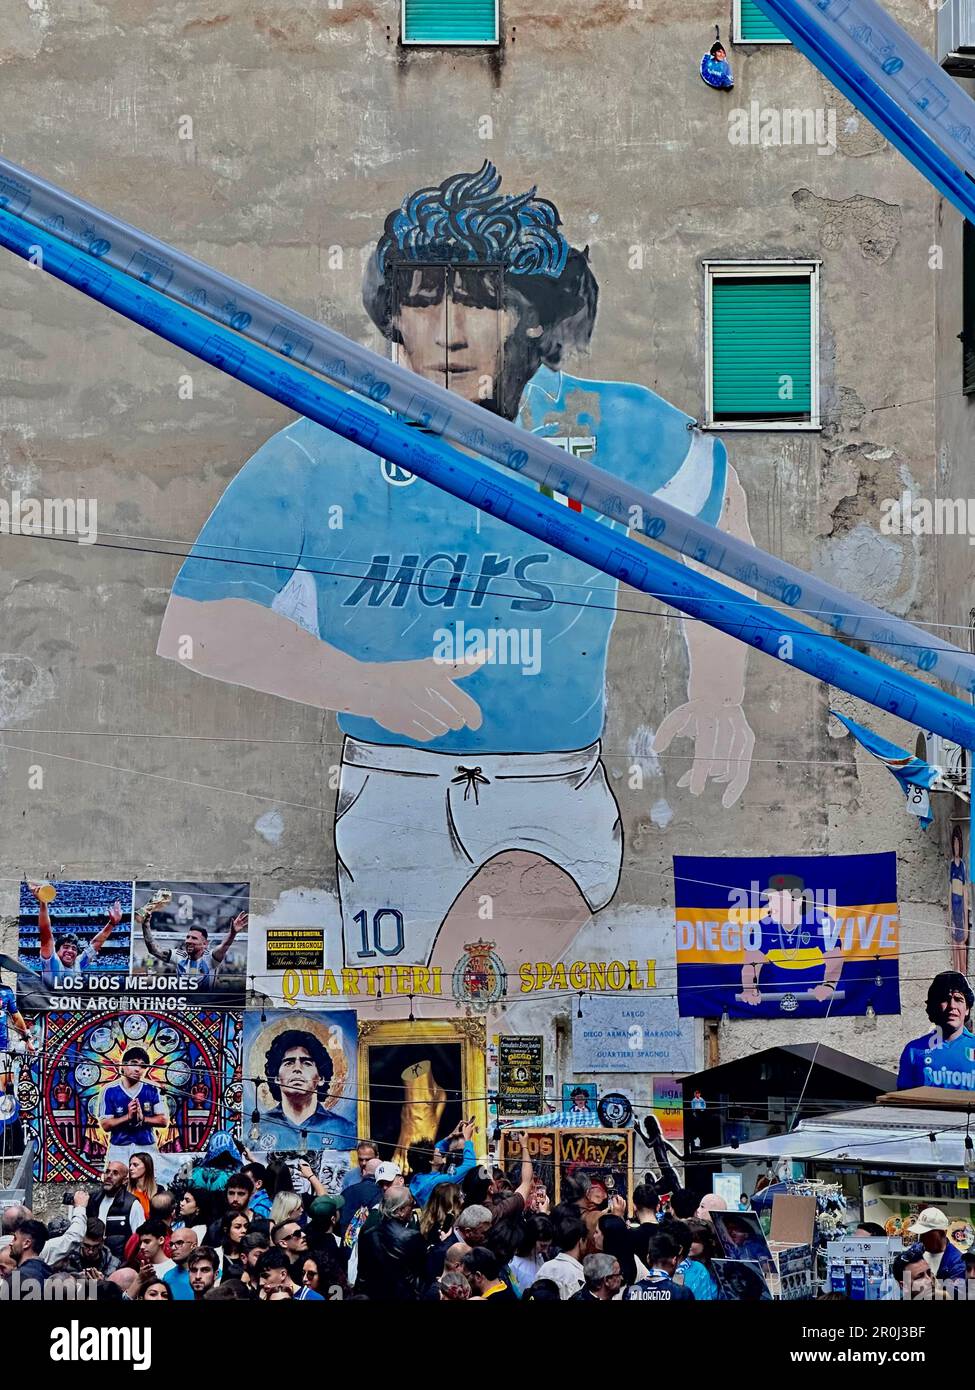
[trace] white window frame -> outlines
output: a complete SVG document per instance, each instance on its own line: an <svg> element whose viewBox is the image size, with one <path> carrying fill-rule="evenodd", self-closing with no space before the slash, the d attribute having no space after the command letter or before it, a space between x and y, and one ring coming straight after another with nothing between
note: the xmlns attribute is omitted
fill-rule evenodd
<svg viewBox="0 0 975 1390"><path fill-rule="evenodd" d="M742 38L741 0L733 0L733 34L732 43L739 44L761 46L794 46L791 40L786 37L775 39L759 40Z"/></svg>
<svg viewBox="0 0 975 1390"><path fill-rule="evenodd" d="M822 262L816 259L772 259L742 261L704 260L706 333L705 356L706 386L705 428L724 431L775 432L816 432L822 429L820 413L820 270ZM780 278L789 276L810 281L810 351L811 371L810 420L762 421L733 420L725 421L715 418L713 382L713 286L716 278Z"/></svg>
<svg viewBox="0 0 975 1390"><path fill-rule="evenodd" d="M409 40L405 38L406 22L406 8L407 0L400 0L400 41L403 46L436 48L447 47L465 47L488 48L500 46L500 0L495 0L494 9L494 29L495 37L490 40L475 41L471 40L442 40L438 41L424 40Z"/></svg>

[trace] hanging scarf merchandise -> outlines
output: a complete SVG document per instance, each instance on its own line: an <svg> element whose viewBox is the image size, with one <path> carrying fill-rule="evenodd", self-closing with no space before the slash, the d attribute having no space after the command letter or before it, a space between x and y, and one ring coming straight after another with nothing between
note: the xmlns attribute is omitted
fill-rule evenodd
<svg viewBox="0 0 975 1390"><path fill-rule="evenodd" d="M734 85L733 74L725 48L720 39L720 31L717 25L715 31L716 38L709 51L703 57L701 61L700 74L704 82L711 87L720 90L731 90Z"/></svg>

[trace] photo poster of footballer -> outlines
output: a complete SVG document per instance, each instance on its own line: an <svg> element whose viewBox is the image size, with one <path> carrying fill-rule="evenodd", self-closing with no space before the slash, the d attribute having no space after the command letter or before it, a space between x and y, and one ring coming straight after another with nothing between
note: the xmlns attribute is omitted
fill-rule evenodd
<svg viewBox="0 0 975 1390"><path fill-rule="evenodd" d="M122 992L131 967L133 881L24 880L20 885L18 955L20 965L38 977L38 987L50 994L81 994ZM22 973L18 975L18 995L31 992L29 979ZM23 1005L30 1009L32 998L26 997Z"/></svg>
<svg viewBox="0 0 975 1390"><path fill-rule="evenodd" d="M109 880L26 880L20 886L17 994L24 1010L122 1012L152 1005L165 1010L206 1007L242 1008L245 1003L249 885L245 883L140 882Z"/></svg>
<svg viewBox="0 0 975 1390"><path fill-rule="evenodd" d="M358 1092L358 1022L354 1010L318 1011L310 1015L289 1010L270 1010L263 1015L248 1010L243 1021L243 1135L248 1151L262 1155L265 1162L274 1155L285 1158L301 1178L301 1163L307 1162L329 1191L339 1187L358 1137L356 1123Z"/></svg>
<svg viewBox="0 0 975 1390"><path fill-rule="evenodd" d="M168 1184L205 1152L213 1135L240 1125L240 1014L228 1010L190 1009L173 1014L148 1010L99 1016L51 1011L44 1019L44 1042L38 1129L41 1142L37 1177L42 1181L83 1182L99 1179L108 1161L128 1162L135 1153L149 1159L157 1183Z"/></svg>
<svg viewBox="0 0 975 1390"><path fill-rule="evenodd" d="M241 1008L245 1002L250 889L246 882L136 882L133 901L132 968L133 975L175 979L179 990L189 991L194 1004Z"/></svg>

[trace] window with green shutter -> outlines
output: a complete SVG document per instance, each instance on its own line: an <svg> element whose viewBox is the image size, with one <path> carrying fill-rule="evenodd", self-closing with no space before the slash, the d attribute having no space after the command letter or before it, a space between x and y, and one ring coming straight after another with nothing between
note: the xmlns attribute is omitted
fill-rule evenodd
<svg viewBox="0 0 975 1390"><path fill-rule="evenodd" d="M771 265L766 274L759 268L736 274L736 267L710 267L710 378L709 423L718 425L790 428L797 426L818 427L817 341L815 267L778 272Z"/></svg>
<svg viewBox="0 0 975 1390"><path fill-rule="evenodd" d="M499 38L498 25L498 12L499 0L402 0L402 39L407 44L452 45L462 44L477 45L496 44Z"/></svg>
<svg viewBox="0 0 975 1390"><path fill-rule="evenodd" d="M786 43L790 42L779 28L759 7L754 0L735 0L735 41L739 43Z"/></svg>
<svg viewBox="0 0 975 1390"><path fill-rule="evenodd" d="M963 314L961 339L963 351L962 388L965 395L975 395L975 227L966 219L963 225L963 247L962 288Z"/></svg>

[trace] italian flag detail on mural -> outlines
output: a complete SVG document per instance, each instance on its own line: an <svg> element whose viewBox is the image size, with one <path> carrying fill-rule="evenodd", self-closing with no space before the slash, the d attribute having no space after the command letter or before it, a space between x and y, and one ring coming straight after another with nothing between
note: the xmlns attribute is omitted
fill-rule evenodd
<svg viewBox="0 0 975 1390"><path fill-rule="evenodd" d="M556 501L562 505L567 507L574 512L581 513L583 508L581 503L570 498L565 494L557 492L548 487L543 485L539 485L539 490L541 494Z"/></svg>

